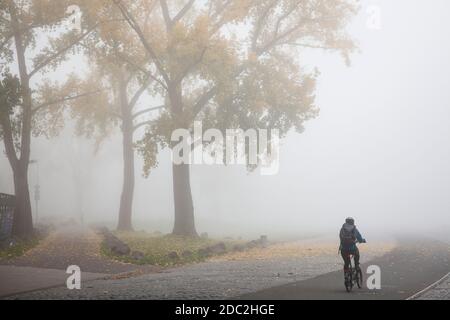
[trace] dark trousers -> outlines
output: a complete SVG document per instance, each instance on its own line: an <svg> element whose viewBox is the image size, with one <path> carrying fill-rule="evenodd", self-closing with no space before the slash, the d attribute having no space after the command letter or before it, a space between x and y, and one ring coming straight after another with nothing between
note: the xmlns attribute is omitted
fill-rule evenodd
<svg viewBox="0 0 450 320"><path fill-rule="evenodd" d="M343 249L341 250L341 254L344 261L344 270L348 270L350 267L351 262L350 257L351 253L352 254L354 255L355 267L359 267L359 262L360 258L359 249L357 248L353 250L349 250Z"/></svg>

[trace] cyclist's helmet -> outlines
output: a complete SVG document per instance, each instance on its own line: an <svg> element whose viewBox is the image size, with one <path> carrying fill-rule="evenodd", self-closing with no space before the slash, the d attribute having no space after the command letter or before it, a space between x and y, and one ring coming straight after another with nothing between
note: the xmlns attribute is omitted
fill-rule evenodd
<svg viewBox="0 0 450 320"><path fill-rule="evenodd" d="M345 222L350 225L354 225L354 219L350 217L349 217L347 218L346 218Z"/></svg>

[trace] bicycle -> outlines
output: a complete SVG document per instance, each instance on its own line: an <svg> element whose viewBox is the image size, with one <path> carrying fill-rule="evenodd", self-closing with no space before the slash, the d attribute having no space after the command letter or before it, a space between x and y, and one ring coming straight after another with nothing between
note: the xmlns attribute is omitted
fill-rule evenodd
<svg viewBox="0 0 450 320"><path fill-rule="evenodd" d="M360 290L362 287L363 280L363 276L362 272L360 268L353 267L354 256L353 254L349 254L350 261L350 265L349 270L348 270L344 273L345 283L344 282L347 292L351 292L355 284L357 285Z"/></svg>

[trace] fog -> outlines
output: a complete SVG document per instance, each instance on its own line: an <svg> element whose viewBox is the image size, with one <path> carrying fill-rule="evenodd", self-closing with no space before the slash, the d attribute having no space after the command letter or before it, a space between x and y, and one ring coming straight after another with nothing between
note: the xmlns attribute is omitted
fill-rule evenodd
<svg viewBox="0 0 450 320"><path fill-rule="evenodd" d="M293 132L282 142L279 173L272 176L261 176L258 171L248 173L245 167L192 165L191 184L198 231L212 235L250 238L262 234L272 237L300 237L323 233L336 234L346 216L353 216L359 228L369 239L383 233L421 233L444 238L450 228L450 80L450 3L445 0L384 0L380 1L364 1L362 10L349 27L349 32L358 41L359 51L352 56L351 66L347 66L339 55L309 49L299 58L307 68L317 67L321 73L316 93L316 103L320 110L320 116L307 122L303 134ZM85 223L101 223L112 227L116 225L122 182L122 150L120 133L108 137L96 151L95 142L74 135L69 123L59 137L53 139L35 138L32 143L32 159L38 159L42 200L39 204L39 219L54 217L79 219L82 213ZM136 230L170 232L173 225L173 202L170 153L166 150L159 154L159 166L145 179L142 174L142 158L136 156L136 183L134 200L133 223ZM13 193L12 172L3 153L0 158L0 192ZM381 9L380 29L370 28L367 23L370 17L366 9L373 4ZM37 165L31 165L29 172L31 196L37 179Z"/></svg>

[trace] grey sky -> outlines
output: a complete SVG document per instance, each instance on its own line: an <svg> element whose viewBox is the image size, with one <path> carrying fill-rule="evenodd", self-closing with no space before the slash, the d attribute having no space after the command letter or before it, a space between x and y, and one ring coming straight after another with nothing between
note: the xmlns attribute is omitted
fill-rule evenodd
<svg viewBox="0 0 450 320"><path fill-rule="evenodd" d="M354 216L362 229L374 230L386 228L408 230L440 228L450 228L450 41L450 2L445 0L381 0L363 2L363 10L349 29L359 44L360 52L353 56L351 67L346 67L340 56L308 50L300 60L309 67L317 65L321 72L317 93L317 104L321 110L319 117L307 123L304 134L292 134L282 143L280 173L271 177L249 174L243 168L194 166L192 172L192 186L199 232L242 234L246 232L273 234L284 232L290 234L337 229L345 216ZM119 136L111 138L96 156L91 156L92 143L85 141L74 142L69 131L60 138L49 142L44 139L33 140L33 157L41 160L42 205L40 211L55 215L76 215L73 168L79 165L82 171L84 209L87 220L116 220L121 185L121 150ZM160 157L160 166L146 179L141 178L139 170L135 197L135 222L136 228L145 227L168 232L172 223L172 205L170 157L165 151ZM11 175L7 160L3 155L0 159L0 191L12 192ZM368 5L377 5L381 10L381 30L373 30L366 27ZM71 152L77 152L77 142L82 155L73 165ZM30 185L34 184L34 168L30 169ZM142 167L139 159L138 170Z"/></svg>

